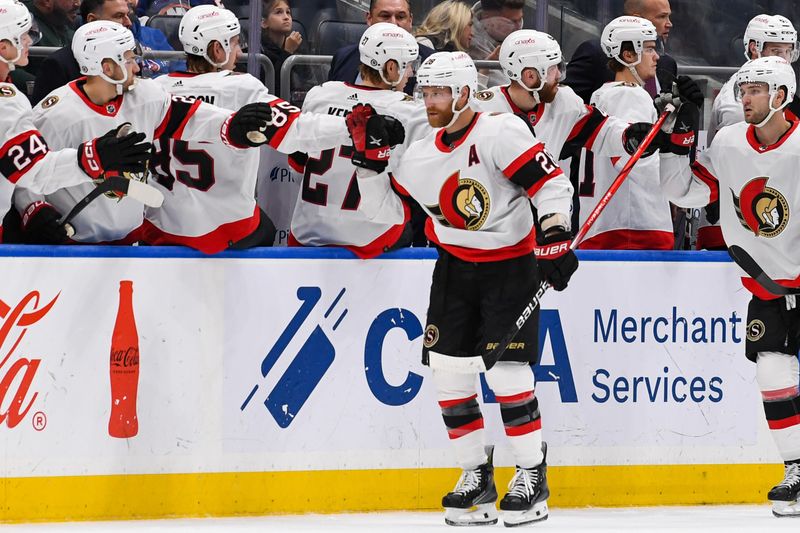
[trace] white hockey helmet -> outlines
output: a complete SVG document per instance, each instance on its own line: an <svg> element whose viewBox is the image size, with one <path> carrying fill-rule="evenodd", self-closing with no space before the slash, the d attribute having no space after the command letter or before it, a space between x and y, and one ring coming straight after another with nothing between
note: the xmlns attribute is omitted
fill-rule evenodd
<svg viewBox="0 0 800 533"><path fill-rule="evenodd" d="M241 30L240 22L232 11L213 5L200 5L192 8L184 14L180 22L178 35L185 52L189 54L202 56L211 64L217 67L221 67L227 63L230 57L231 49L231 39L240 34ZM213 41L219 42L226 54L224 63L217 63L212 61L208 54L208 50Z"/></svg>
<svg viewBox="0 0 800 533"><path fill-rule="evenodd" d="M421 65L417 74L417 87L450 87L453 97L451 107L454 115L447 127L453 124L461 113L469 106L469 101L460 111L455 108L461 92L464 87L469 87L469 98L477 92L478 85L476 68L470 56L464 52L438 52L429 56Z"/></svg>
<svg viewBox="0 0 800 533"><path fill-rule="evenodd" d="M388 23L377 23L368 27L363 34L359 43L360 62L378 71L383 81L389 85L396 86L400 79L392 83L385 79L383 72L384 65L390 60L396 61L400 72L404 72L408 65L412 65L412 70L416 71L419 55L419 45L411 34L401 27Z"/></svg>
<svg viewBox="0 0 800 533"><path fill-rule="evenodd" d="M655 26L648 20L640 17L630 16L623 16L615 19L605 26L601 36L600 44L606 56L619 62L629 68L638 65L641 61L645 42L657 40L658 36ZM631 42L638 59L633 63L626 63L621 59L622 45L626 42Z"/></svg>
<svg viewBox="0 0 800 533"><path fill-rule="evenodd" d="M122 86L128 79L127 69L125 67L126 60L124 54L129 51L136 51L137 47L134 37L131 31L120 24L112 21L99 20L86 23L77 29L72 39L72 51L79 66L82 75L99 76L106 81L116 85L118 94L122 94ZM118 80L106 76L103 71L102 62L106 59L110 59L120 66L123 74L123 78Z"/></svg>
<svg viewBox="0 0 800 533"><path fill-rule="evenodd" d="M766 43L788 43L793 45L792 53L789 60L793 62L797 60L800 53L800 49L798 49L797 32L789 19L780 15L773 15L761 14L750 20L744 34L743 41L745 58L749 60L749 43L754 40L759 57Z"/></svg>
<svg viewBox="0 0 800 533"><path fill-rule="evenodd" d="M557 66L559 72L558 81L563 81L566 71L561 50L557 41L549 34L534 30L519 30L510 34L502 43L499 54L499 61L504 74L514 81L520 81L524 70L528 68L534 68L538 73L541 84L537 87L528 89L533 92L543 89L548 79L548 73L553 66Z"/></svg>
<svg viewBox="0 0 800 533"><path fill-rule="evenodd" d="M767 123L773 114L787 106L794 98L797 86L795 74L790 64L780 57L771 56L759 58L746 62L738 71L736 77L736 93L737 99L741 98L740 88L742 84L754 83L767 84L769 92L769 104L770 112L765 119L755 126L762 127ZM774 107L773 103L778 91L782 87L786 87L787 93L784 101L778 108Z"/></svg>
<svg viewBox="0 0 800 533"><path fill-rule="evenodd" d="M29 10L21 3L15 0L0 0L0 40L8 40L16 48L17 52L16 56L10 61L0 56L0 59L8 64L10 69L13 69L14 63L18 61L22 55L24 46L23 41L23 36L28 35L31 40L31 44L36 43L40 37L38 30L34 29L32 16Z"/></svg>

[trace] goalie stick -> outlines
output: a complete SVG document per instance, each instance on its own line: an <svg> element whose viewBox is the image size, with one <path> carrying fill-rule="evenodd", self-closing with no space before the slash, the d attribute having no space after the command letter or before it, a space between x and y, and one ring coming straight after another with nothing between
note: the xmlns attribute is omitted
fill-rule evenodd
<svg viewBox="0 0 800 533"><path fill-rule="evenodd" d="M746 251L738 245L733 245L728 248L728 252L733 261L738 265L763 288L772 294L780 296L800 294L800 288L792 288L783 286L772 280Z"/></svg>
<svg viewBox="0 0 800 533"><path fill-rule="evenodd" d="M442 369L462 373L484 372L492 368L499 360L509 345L539 305L541 298L550 286L544 279L539 285L536 291L516 320L515 324L503 337L494 349L481 356L463 357L454 357L429 351L429 363L431 368ZM574 250L583 239L613 196L617 191L647 148L655 138L665 121L676 109L673 104L667 104L666 108L628 161L583 224L570 245L570 249Z"/></svg>

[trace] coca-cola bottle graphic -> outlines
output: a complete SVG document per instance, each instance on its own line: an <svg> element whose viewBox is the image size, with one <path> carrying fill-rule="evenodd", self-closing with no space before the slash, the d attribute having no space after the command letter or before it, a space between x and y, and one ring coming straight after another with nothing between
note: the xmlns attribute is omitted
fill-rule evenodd
<svg viewBox="0 0 800 533"><path fill-rule="evenodd" d="M119 290L120 300L111 342L110 362L111 412L109 420L108 430L110 437L123 438L134 437L138 432L137 403L137 395L139 372L139 357L138 336L134 317L132 300L133 284L131 280L121 280Z"/></svg>

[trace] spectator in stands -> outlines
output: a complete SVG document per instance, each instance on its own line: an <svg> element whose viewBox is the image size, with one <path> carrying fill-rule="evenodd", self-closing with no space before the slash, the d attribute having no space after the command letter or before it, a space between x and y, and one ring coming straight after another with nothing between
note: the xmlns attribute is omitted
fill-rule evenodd
<svg viewBox="0 0 800 533"><path fill-rule="evenodd" d="M262 26L262 51L271 61L275 70L275 88L279 87L280 72L283 62L290 56L298 52L303 42L301 34L297 31L292 30L293 19L291 12L291 6L288 0L266 0L263 4L261 28Z"/></svg>
<svg viewBox="0 0 800 533"><path fill-rule="evenodd" d="M128 16L131 21L131 30L137 42L141 47L142 52L153 50L164 51L175 51L169 43L167 38L161 30L143 25L136 13L136 0L127 0L129 11ZM186 70L186 61L178 60L169 61L163 60L147 59L142 62L140 76L146 78L154 78L171 71Z"/></svg>
<svg viewBox="0 0 800 533"><path fill-rule="evenodd" d="M69 44L49 56L42 64L37 75L33 95L31 99L34 105L40 101L52 91L81 76L80 69ZM83 0L80 7L81 19L86 22L97 20L106 20L119 23L128 28L132 28L132 23L128 15L129 9L126 0Z"/></svg>
<svg viewBox="0 0 800 533"><path fill-rule="evenodd" d="M33 0L30 4L29 8L41 33L41 38L36 46L57 47L70 46L76 25L76 19L80 4L79 0Z"/></svg>
<svg viewBox="0 0 800 533"><path fill-rule="evenodd" d="M417 42L437 51L468 51L472 40L473 30L472 12L466 4L458 0L445 0L431 9L421 26L417 30L415 34Z"/></svg>
<svg viewBox="0 0 800 533"><path fill-rule="evenodd" d="M524 0L481 0L472 6L473 20L473 37L469 52L470 56L474 59L481 60L487 59L492 60L498 60L500 46L507 36L513 32L522 28L523 24L523 9L525 4Z"/></svg>
<svg viewBox="0 0 800 533"><path fill-rule="evenodd" d="M677 65L674 59L663 52L672 26L670 18L671 10L669 0L625 0L623 7L623 14L645 18L655 25L659 37L657 48L660 57L656 79L647 81L645 88L652 96L656 96L662 87L666 89L670 87L677 74ZM608 60L600 46L598 38L584 42L577 48L567 66L567 74L564 84L570 87L588 104L593 93L605 83L614 80L615 75L608 67Z"/></svg>
<svg viewBox="0 0 800 533"><path fill-rule="evenodd" d="M411 11L409 0L370 0L370 8L366 15L366 22L368 26L380 22L388 22L401 27L411 34L413 17ZM332 59L328 79L353 83L360 83L362 80L359 72L360 58L358 43L354 43L343 47L336 52ZM423 61L435 51L427 46L419 45L420 60ZM403 90L408 94L412 94L417 80L411 77Z"/></svg>

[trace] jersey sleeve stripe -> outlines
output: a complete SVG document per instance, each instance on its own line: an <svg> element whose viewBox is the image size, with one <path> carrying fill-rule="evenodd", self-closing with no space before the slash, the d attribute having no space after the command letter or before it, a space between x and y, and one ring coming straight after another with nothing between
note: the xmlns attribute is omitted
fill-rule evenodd
<svg viewBox="0 0 800 533"><path fill-rule="evenodd" d="M180 140L183 131L188 121L195 112L202 102L201 100L196 100L191 103L176 99L172 99L165 118L155 131L154 138L159 138L163 136Z"/></svg>
<svg viewBox="0 0 800 533"><path fill-rule="evenodd" d="M400 195L411 198L411 196L406 189L401 186L393 175L389 172L390 182L393 189Z"/></svg>
<svg viewBox="0 0 800 533"><path fill-rule="evenodd" d="M548 180L556 176L563 174L562 170L552 161L545 151L543 143L539 143L521 155L504 170L503 174L513 182L526 190L529 196L533 196ZM552 165L553 170L548 173L543 167L542 162L537 159L537 155Z"/></svg>
<svg viewBox="0 0 800 533"><path fill-rule="evenodd" d="M269 140L268 144L273 148L277 149L287 134L294 121L300 116L300 111L294 112L288 112L283 110L277 111L273 109L273 113L278 112L288 115L286 121L281 126L269 125L265 133ZM277 99L269 103L274 109L280 103L284 102L283 100Z"/></svg>
<svg viewBox="0 0 800 533"><path fill-rule="evenodd" d="M29 130L10 139L0 147L0 173L7 178L10 182L15 184L23 175L36 165L36 163L45 157L48 151L47 146L39 131L35 130ZM32 154L30 148L32 137L37 137L44 149ZM15 146L21 148L15 157L9 154L10 150ZM23 161L21 164L17 161Z"/></svg>
<svg viewBox="0 0 800 533"><path fill-rule="evenodd" d="M601 129L608 118L603 113L593 106L587 104L586 108L588 112L573 128L568 136L560 154L559 159L565 159L574 155L579 149L584 148L591 150L594 142Z"/></svg>
<svg viewBox="0 0 800 533"><path fill-rule="evenodd" d="M711 203L717 200L719 196L719 190L718 181L715 176L708 171L709 170L697 161L695 161L691 166L693 174L708 186L710 190L709 203Z"/></svg>

